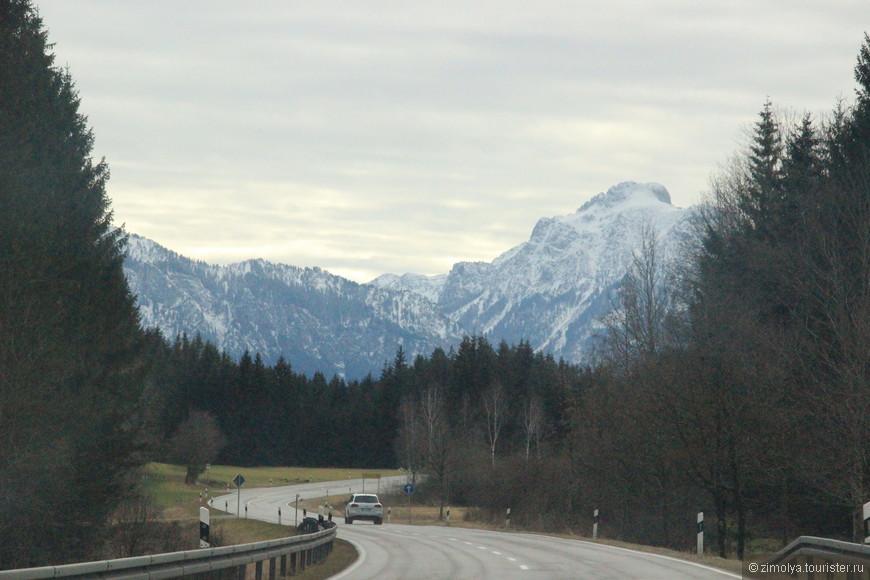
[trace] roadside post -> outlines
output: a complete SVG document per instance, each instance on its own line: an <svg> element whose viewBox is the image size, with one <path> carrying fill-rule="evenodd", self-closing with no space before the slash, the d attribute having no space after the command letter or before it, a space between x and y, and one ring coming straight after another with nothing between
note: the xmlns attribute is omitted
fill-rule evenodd
<svg viewBox="0 0 870 580"><path fill-rule="evenodd" d="M411 524L411 495L414 491L414 486L408 482L403 489L408 498L408 523Z"/></svg>
<svg viewBox="0 0 870 580"><path fill-rule="evenodd" d="M210 548L210 525L209 510L204 507L200 507L200 548Z"/></svg>
<svg viewBox="0 0 870 580"><path fill-rule="evenodd" d="M298 511L299 495L297 492L295 500L295 523L294 525L298 527Z"/></svg>
<svg viewBox="0 0 870 580"><path fill-rule="evenodd" d="M380 494L380 482L381 474L377 473L362 473L361 475L363 482L363 492L365 492L365 479L373 479L377 480L377 491L376 493Z"/></svg>
<svg viewBox="0 0 870 580"><path fill-rule="evenodd" d="M450 507L447 507L446 516L446 520L448 528L450 525Z"/></svg>
<svg viewBox="0 0 870 580"><path fill-rule="evenodd" d="M704 550L704 513L700 511L697 515L697 556L703 556Z"/></svg>
<svg viewBox="0 0 870 580"><path fill-rule="evenodd" d="M506 512L505 521L505 526L507 529L510 525L510 518L511 508L507 508Z"/></svg>
<svg viewBox="0 0 870 580"><path fill-rule="evenodd" d="M390 505L387 509L387 523L389 524L391 521L391 507Z"/></svg>
<svg viewBox="0 0 870 580"><path fill-rule="evenodd" d="M599 509L595 509L593 515L593 539L597 539L598 535L599 513Z"/></svg>
<svg viewBox="0 0 870 580"><path fill-rule="evenodd" d="M281 525L281 516L282 516L281 512L281 508L279 506L278 508L278 524Z"/></svg>

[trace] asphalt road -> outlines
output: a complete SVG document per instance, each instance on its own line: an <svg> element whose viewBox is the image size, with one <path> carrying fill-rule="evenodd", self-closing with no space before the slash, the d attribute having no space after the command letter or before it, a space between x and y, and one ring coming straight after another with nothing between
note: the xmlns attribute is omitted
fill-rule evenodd
<svg viewBox="0 0 870 580"><path fill-rule="evenodd" d="M350 580L403 580L426 579L510 580L567 579L718 580L741 577L735 574L677 559L589 542L570 540L535 534L524 534L439 526L416 526L394 523L377 526L366 521L346 525L337 517L339 536L357 547L360 557L351 567L332 578ZM303 499L330 496L347 496L350 492L363 492L361 479L334 482L305 484L283 487L242 490L240 515L244 518L246 505L248 517L278 523L278 509L281 508L281 524L293 525L298 517L292 506L297 493ZM235 513L238 495L234 492L212 499L214 507ZM381 479L380 488L406 483L402 478ZM365 480L365 492L378 491L375 480Z"/></svg>

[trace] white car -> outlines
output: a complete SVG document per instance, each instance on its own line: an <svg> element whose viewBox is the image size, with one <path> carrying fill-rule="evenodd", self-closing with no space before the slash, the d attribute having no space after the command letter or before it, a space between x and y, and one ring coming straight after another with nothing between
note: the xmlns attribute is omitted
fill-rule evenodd
<svg viewBox="0 0 870 580"><path fill-rule="evenodd" d="M377 495L373 494L353 494L345 506L345 524L351 524L356 520L372 520L377 526L383 523L383 507Z"/></svg>

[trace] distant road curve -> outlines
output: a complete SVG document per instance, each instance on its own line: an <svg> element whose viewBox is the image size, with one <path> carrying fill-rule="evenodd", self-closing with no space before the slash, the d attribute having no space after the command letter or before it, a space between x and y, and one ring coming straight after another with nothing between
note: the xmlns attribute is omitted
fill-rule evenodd
<svg viewBox="0 0 870 580"><path fill-rule="evenodd" d="M347 525L338 517L339 537L352 543L360 553L359 559L346 570L332 578L336 580L364 580L465 579L469 580L552 579L722 580L742 577L737 574L683 560L594 543L535 534L523 534L438 526L416 526L394 523L377 526L366 522ZM362 491L362 480L350 480L256 489L242 489L239 513L244 518L246 505L248 517L278 523L278 508L281 508L281 524L293 525L298 517L292 506L297 494L303 499L332 495L339 496ZM233 492L213 498L213 506L235 513L238 493ZM404 484L404 477L382 479L380 484L382 492L388 485ZM375 481L365 480L366 491L376 491Z"/></svg>

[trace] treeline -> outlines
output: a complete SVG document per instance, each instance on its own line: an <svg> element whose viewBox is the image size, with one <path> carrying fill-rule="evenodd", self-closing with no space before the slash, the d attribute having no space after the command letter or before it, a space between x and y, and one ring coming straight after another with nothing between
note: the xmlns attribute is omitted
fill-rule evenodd
<svg viewBox="0 0 870 580"><path fill-rule="evenodd" d="M555 361L551 356L534 352L528 342L513 346L503 343L495 350L484 337L466 337L456 350L437 349L428 357L420 355L410 362L400 347L394 360L385 364L380 376L348 381L316 373L310 377L293 371L291 363L282 358L273 366L264 365L259 355L244 354L238 362L199 337L181 336L168 345L156 333L151 356L153 369L152 406L156 411L153 441L162 442L155 450L165 460L181 460L173 448L173 437L193 413L205 413L215 418L218 431L211 434L222 442L206 460L236 465L297 465L375 468L424 467L417 458L405 456L397 449L397 438L403 426L402 405L429 388L438 388L447 412L462 423L463 428L479 437L485 432L481 394L497 388L503 407L499 438L488 449L504 454L521 446L520 411L532 400L541 425L533 441L535 451L560 435L566 396L578 387L583 373L576 367Z"/></svg>
<svg viewBox="0 0 870 580"><path fill-rule="evenodd" d="M831 536L864 541L860 507L870 499L870 38L865 37L856 65L857 99L853 106L840 105L824 120L776 113L770 101L763 106L746 149L714 176L708 202L698 216L696 234L679 265L666 266L657 252L655 235L648 232L623 287L621 308L608 319L608 337L601 368L611 380L596 384L578 400L581 412L573 434L587 471L583 477L620 536L671 543L679 534L684 547L695 512L705 511L718 553L742 556L747 549L774 548L800 534Z"/></svg>

